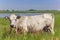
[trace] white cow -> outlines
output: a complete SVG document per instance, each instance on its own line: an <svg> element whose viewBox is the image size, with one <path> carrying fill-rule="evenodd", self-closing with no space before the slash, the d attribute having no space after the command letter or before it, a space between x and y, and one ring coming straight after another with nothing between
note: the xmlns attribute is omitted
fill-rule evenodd
<svg viewBox="0 0 60 40"><path fill-rule="evenodd" d="M47 27L52 33L53 35L54 33L54 16L51 14L45 14L47 13L40 15L28 16L17 16L14 14L13 14L9 17L11 21L11 25L9 26L14 27L16 27L16 32L18 32L18 30L22 32L28 32L29 31L34 32L41 31L47 26L49 27Z"/></svg>

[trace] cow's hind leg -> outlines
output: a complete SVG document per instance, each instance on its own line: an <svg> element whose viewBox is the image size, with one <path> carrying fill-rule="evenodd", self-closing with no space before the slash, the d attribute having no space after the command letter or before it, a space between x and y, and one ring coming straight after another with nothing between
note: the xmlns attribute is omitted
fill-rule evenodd
<svg viewBox="0 0 60 40"><path fill-rule="evenodd" d="M54 23L52 23L49 28L52 34L54 35Z"/></svg>

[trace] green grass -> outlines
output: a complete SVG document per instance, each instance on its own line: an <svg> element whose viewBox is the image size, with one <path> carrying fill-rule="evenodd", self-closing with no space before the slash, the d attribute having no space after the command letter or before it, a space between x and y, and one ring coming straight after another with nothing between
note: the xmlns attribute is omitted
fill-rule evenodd
<svg viewBox="0 0 60 40"><path fill-rule="evenodd" d="M9 23L8 19L2 18L0 18L0 40L58 40L59 39L60 40L60 14L58 13L53 15L55 16L55 26L54 27L55 31L55 35L53 35L49 32L41 32L38 34L28 33L25 35L21 34L17 34L14 32L14 28L13 30L10 34L10 30Z"/></svg>

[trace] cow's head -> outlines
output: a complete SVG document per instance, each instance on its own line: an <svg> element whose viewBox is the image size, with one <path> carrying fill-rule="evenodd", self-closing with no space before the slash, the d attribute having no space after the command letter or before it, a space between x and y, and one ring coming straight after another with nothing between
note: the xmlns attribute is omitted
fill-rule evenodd
<svg viewBox="0 0 60 40"><path fill-rule="evenodd" d="M15 14L11 14L8 18L8 16L5 17L10 20L10 27L13 27L11 28L16 27L15 25L17 20L18 19L22 16L16 16Z"/></svg>

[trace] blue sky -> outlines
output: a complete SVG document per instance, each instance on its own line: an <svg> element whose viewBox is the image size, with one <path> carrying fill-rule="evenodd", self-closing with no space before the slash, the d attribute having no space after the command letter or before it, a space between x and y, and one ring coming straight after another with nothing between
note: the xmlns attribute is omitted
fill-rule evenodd
<svg viewBox="0 0 60 40"><path fill-rule="evenodd" d="M0 0L0 10L7 10L5 9L13 10L11 9L18 10L26 10L31 9L44 10L60 10L60 0Z"/></svg>

